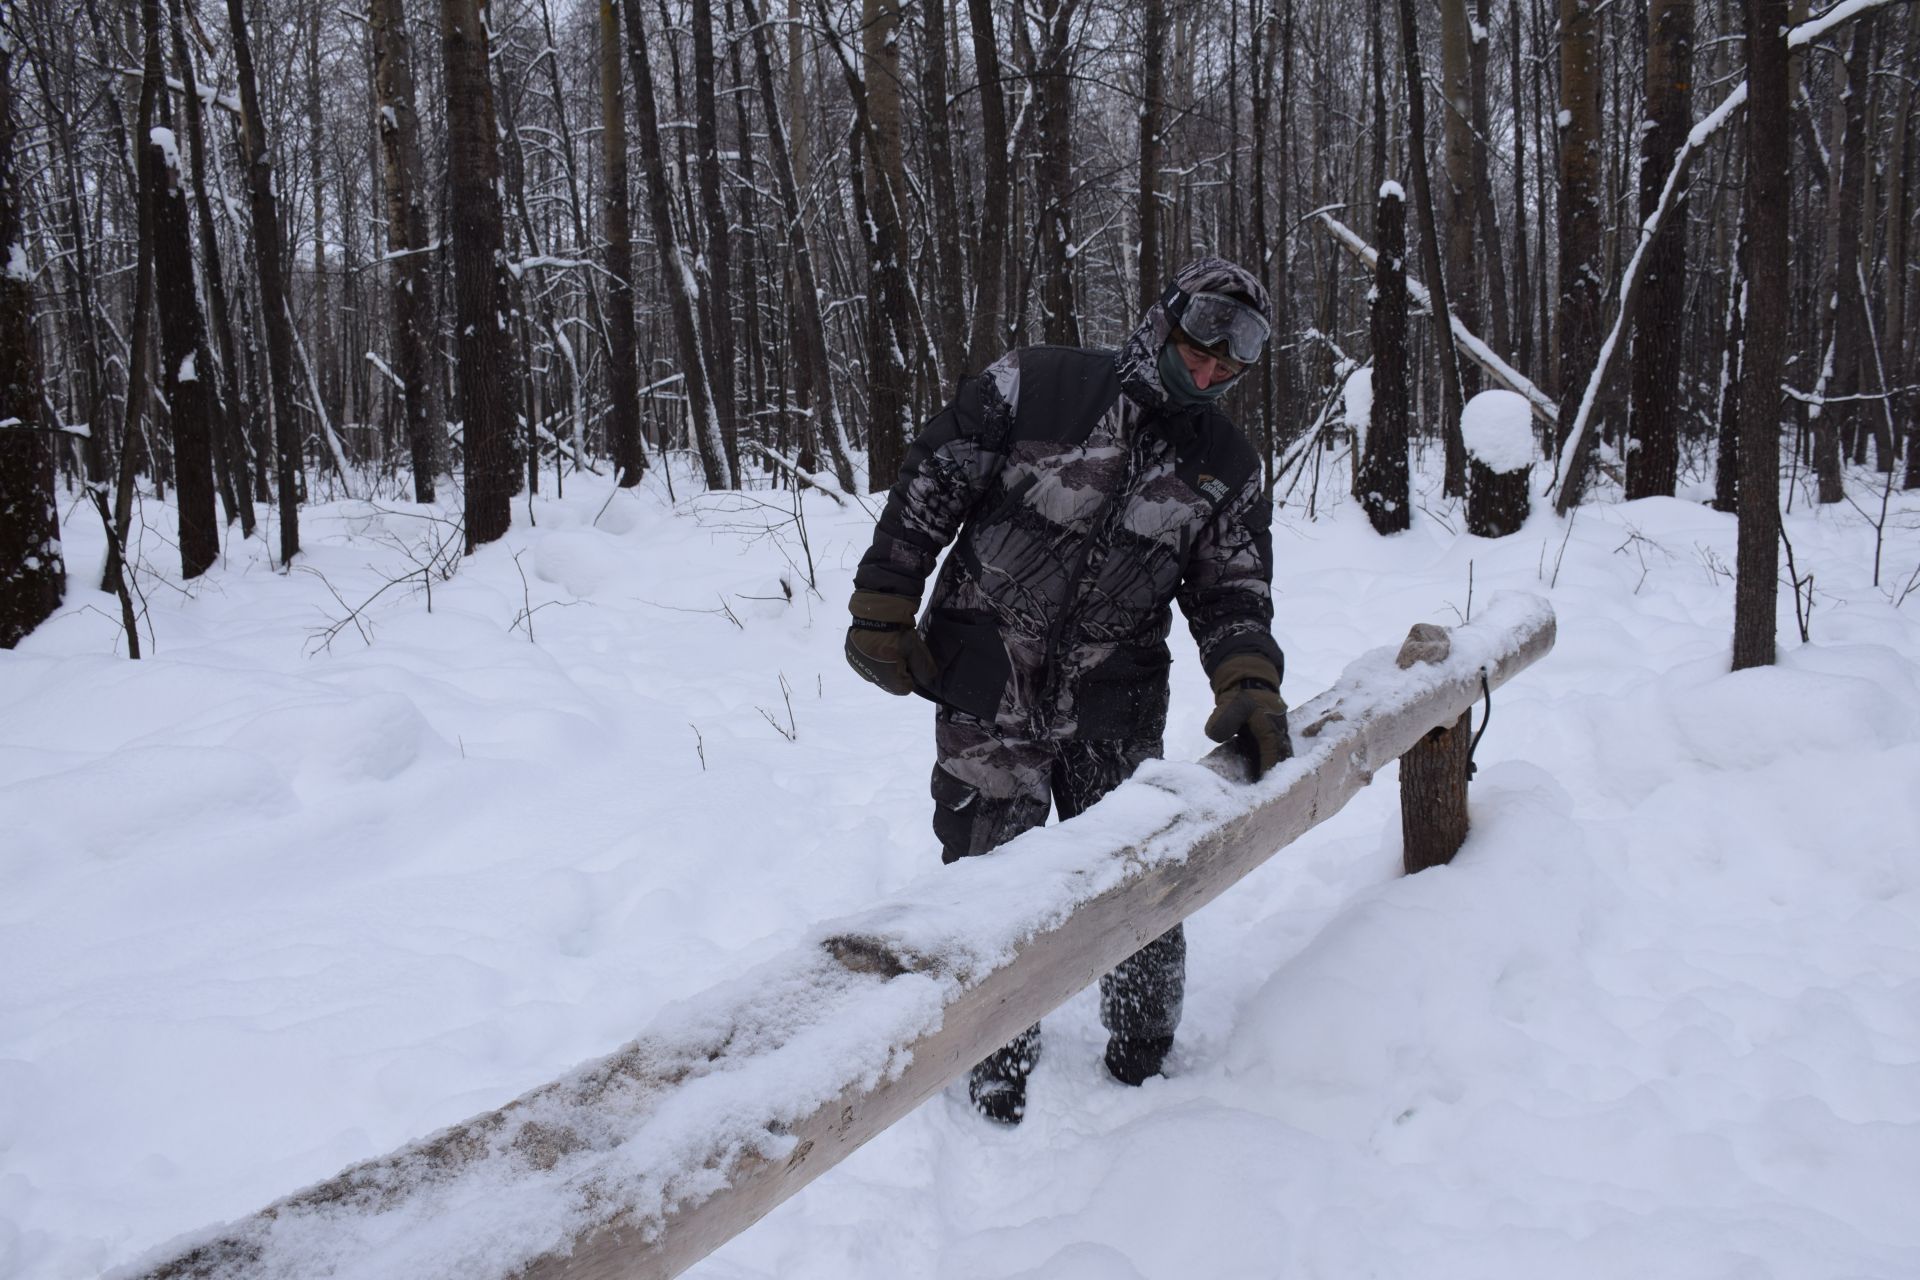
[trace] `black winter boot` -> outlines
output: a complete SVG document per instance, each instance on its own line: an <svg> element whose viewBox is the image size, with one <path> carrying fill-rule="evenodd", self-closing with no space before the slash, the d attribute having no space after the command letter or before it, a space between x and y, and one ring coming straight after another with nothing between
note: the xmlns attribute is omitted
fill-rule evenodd
<svg viewBox="0 0 1920 1280"><path fill-rule="evenodd" d="M1110 1038L1105 1054L1106 1065L1112 1077L1124 1084L1137 1087L1149 1077L1160 1074L1163 1063L1173 1044L1173 1036L1141 1037L1128 1037L1116 1035Z"/></svg>
<svg viewBox="0 0 1920 1280"><path fill-rule="evenodd" d="M969 1096L975 1108L985 1117L998 1123L1010 1126L1019 1124L1024 1117L1027 1078L1038 1061L1040 1047L1039 1028L1036 1024L973 1067L969 1080Z"/></svg>

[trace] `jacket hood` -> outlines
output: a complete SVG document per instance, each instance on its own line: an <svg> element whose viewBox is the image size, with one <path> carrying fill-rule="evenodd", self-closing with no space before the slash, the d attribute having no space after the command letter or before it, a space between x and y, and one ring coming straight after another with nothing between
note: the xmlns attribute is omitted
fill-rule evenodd
<svg viewBox="0 0 1920 1280"><path fill-rule="evenodd" d="M1155 301L1123 344L1117 358L1119 376L1125 392L1153 416L1191 412L1170 403L1158 367L1159 354L1174 327L1161 299ZM1185 264L1175 274L1172 282L1188 293L1207 291L1226 293L1246 299L1271 321L1269 294L1254 274L1225 258L1204 257Z"/></svg>

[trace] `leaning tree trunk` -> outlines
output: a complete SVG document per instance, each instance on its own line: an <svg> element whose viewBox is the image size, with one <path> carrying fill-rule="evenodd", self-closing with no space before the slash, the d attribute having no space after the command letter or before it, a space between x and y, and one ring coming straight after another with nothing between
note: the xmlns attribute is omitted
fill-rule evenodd
<svg viewBox="0 0 1920 1280"><path fill-rule="evenodd" d="M61 605L65 582L54 480L54 439L42 417L43 394L32 329L32 272L28 264L15 155L16 125L12 85L13 42L10 35L0 39L0 648L11 649Z"/></svg>
<svg viewBox="0 0 1920 1280"><path fill-rule="evenodd" d="M519 398L511 339L513 327L500 190L500 169L488 58L489 40L481 0L441 0L442 46L447 107L448 187L447 229L454 275L454 313L457 405L462 428L465 487L465 551L502 537L511 525L511 500L520 483L512 417Z"/></svg>
<svg viewBox="0 0 1920 1280"><path fill-rule="evenodd" d="M1746 328L1741 396L1739 506L1732 667L1737 670L1775 662L1779 518L1779 388L1784 365L1790 259L1789 107L1786 32L1788 17L1786 0L1745 0L1748 59L1747 182L1745 196L1748 260Z"/></svg>
<svg viewBox="0 0 1920 1280"><path fill-rule="evenodd" d="M1686 278L1687 197L1682 194L1646 249L1647 284L1633 336L1632 440L1627 459L1625 496L1629 499L1674 495L1676 482ZM1639 195L1639 215L1643 222L1655 213L1666 177L1689 131L1694 0L1653 0L1648 18L1649 36L1645 84L1645 122L1641 129Z"/></svg>
<svg viewBox="0 0 1920 1280"><path fill-rule="evenodd" d="M682 257L672 216L671 195L662 149L646 31L637 0L621 0L627 31L629 64L635 83L635 122L647 184L649 213L686 385L693 435L709 490L733 489L735 475L730 468L714 409L694 311L690 270Z"/></svg>
<svg viewBox="0 0 1920 1280"><path fill-rule="evenodd" d="M267 370L273 409L276 486L282 564L288 564L299 551L297 458L302 450L294 406L293 338L286 298L282 233L243 0L227 0L244 125L243 137L247 156L249 206L253 228L256 273L267 340Z"/></svg>
<svg viewBox="0 0 1920 1280"><path fill-rule="evenodd" d="M1405 197L1397 183L1384 185L1380 193L1377 222L1378 249L1372 302L1371 337L1373 356L1372 408L1359 480L1360 499L1374 528L1380 534L1399 532L1410 527L1408 436L1407 295L1405 280Z"/></svg>
<svg viewBox="0 0 1920 1280"><path fill-rule="evenodd" d="M402 393L415 499L423 504L435 501L436 478L445 466L445 430L436 410L436 379L428 348L433 302L430 249L411 41L402 0L368 0L376 50L376 83L386 194L392 348Z"/></svg>

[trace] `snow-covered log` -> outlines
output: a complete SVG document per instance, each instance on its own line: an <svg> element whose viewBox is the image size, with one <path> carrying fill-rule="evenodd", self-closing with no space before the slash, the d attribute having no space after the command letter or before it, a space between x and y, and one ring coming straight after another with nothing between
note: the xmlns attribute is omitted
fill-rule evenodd
<svg viewBox="0 0 1920 1280"><path fill-rule="evenodd" d="M631 1044L507 1105L283 1199L253 1216L180 1239L116 1276L156 1280L353 1276L357 1280L589 1280L672 1276L706 1255L938 1091L984 1056L1337 811L1381 769L1440 726L1455 726L1488 686L1499 686L1552 648L1556 619L1544 599L1498 595L1476 621L1450 631L1422 623L1403 647L1375 650L1351 664L1333 688L1293 710L1295 757L1249 785L1241 758L1225 747L1197 763L1150 762L1129 782L1075 820L1026 833L997 853L937 869L870 911L822 927L813 941L673 1010Z"/></svg>

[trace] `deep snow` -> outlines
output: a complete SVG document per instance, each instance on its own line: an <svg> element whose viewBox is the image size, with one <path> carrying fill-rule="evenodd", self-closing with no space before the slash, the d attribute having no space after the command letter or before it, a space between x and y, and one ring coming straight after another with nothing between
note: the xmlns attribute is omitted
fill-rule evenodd
<svg viewBox="0 0 1920 1280"><path fill-rule="evenodd" d="M1493 543L1454 533L1459 511L1425 486L1410 533L1379 540L1327 471L1316 522L1290 506L1276 524L1278 624L1296 704L1415 621L1450 622L1507 586L1547 594L1560 617L1556 652L1496 695L1473 794L1474 833L1454 866L1400 879L1394 773L1191 921L1189 1007L1169 1077L1129 1091L1104 1078L1093 1001L1083 995L1051 1018L1026 1125L990 1130L950 1090L695 1269L703 1277L1672 1276L1914 1276L1920 1266L1920 592L1894 602L1920 561L1920 502L1896 495L1881 589L1870 585L1874 533L1858 510L1797 504L1787 529L1816 590L1808 646L1783 589L1779 667L1728 675L1734 522L1688 500L1590 506ZM635 495L578 475L426 597L417 563L448 527L397 498L309 511L299 572L274 574L257 539L188 589L149 577L150 658L117 657L117 608L91 591L101 544L84 507L64 508L75 588L64 611L0 664L0 1275L85 1277L503 1101L627 1041L676 1003L738 976L927 872L938 860L927 819L928 708L863 686L840 661L844 600L872 515L809 497L805 546L778 491L668 501L655 480ZM1205 684L1178 634L1169 757L1201 755ZM148 501L145 558L170 565L169 513ZM327 628L403 572L414 575L324 642Z"/></svg>

